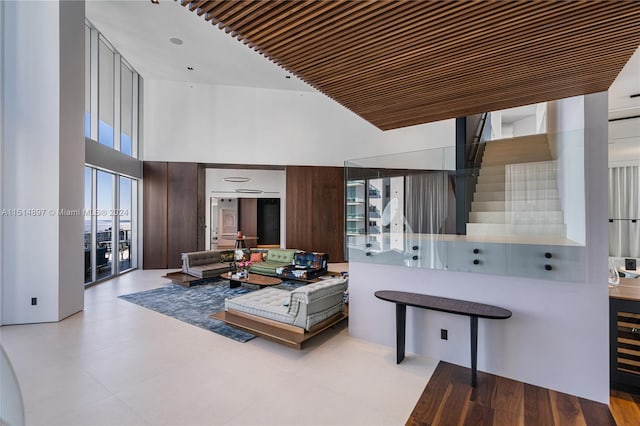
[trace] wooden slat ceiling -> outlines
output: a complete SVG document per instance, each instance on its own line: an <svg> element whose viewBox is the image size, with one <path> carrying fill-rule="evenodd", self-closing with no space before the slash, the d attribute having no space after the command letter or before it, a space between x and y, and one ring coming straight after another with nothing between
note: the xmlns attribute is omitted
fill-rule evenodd
<svg viewBox="0 0 640 426"><path fill-rule="evenodd" d="M625 63L640 44L640 0L588 1L468 1L401 1L243 0L196 1L178 0L188 8L381 129L390 129L607 90Z"/></svg>

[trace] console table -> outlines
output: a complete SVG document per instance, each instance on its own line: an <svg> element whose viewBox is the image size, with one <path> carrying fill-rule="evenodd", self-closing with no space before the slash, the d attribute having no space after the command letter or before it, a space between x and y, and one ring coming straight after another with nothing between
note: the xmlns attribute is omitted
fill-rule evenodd
<svg viewBox="0 0 640 426"><path fill-rule="evenodd" d="M405 351L406 306L411 306L423 309L445 312L470 317L471 333L471 385L475 388L477 380L477 340L478 318L499 319L506 319L512 316L512 312L506 309L490 305L461 300L414 293L398 291L381 290L374 293L376 297L396 304L396 339L397 365L404 359Z"/></svg>

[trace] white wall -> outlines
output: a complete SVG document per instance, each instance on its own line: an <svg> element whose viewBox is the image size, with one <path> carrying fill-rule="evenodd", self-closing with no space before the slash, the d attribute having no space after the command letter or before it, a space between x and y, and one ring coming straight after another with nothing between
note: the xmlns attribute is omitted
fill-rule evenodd
<svg viewBox="0 0 640 426"><path fill-rule="evenodd" d="M206 236L206 248L211 248L211 211L210 206L211 197L222 198L280 198L280 227L281 231L280 236L281 245L285 245L286 237L286 174L284 170L227 169L218 169L210 168L206 170ZM238 176L250 178L250 182L240 183L236 183L224 181L223 178L232 176ZM258 189L265 192L261 194L241 193L236 193L235 189Z"/></svg>
<svg viewBox="0 0 640 426"><path fill-rule="evenodd" d="M585 185L581 176L585 176L583 138L585 123L584 108L584 97L578 96L548 103L547 118L547 126L553 158L557 160L558 166L558 186L565 223L567 227L567 238L581 244L585 244ZM605 137L598 142L606 146L607 137L606 132L608 126L605 126Z"/></svg>
<svg viewBox="0 0 640 426"><path fill-rule="evenodd" d="M513 311L512 318L505 320L479 320L478 365L479 370L595 400L604 403L609 403L607 247L601 243L607 239L607 148L601 138L606 137L607 121L607 93L585 96L585 142L587 149L583 165L589 168L589 174L585 176L588 193L586 222L588 226L585 271L585 282L573 283L411 268L350 262L350 309L349 332L353 336L395 347L395 309L393 304L376 299L373 292L386 289L416 292L498 305ZM407 311L407 351L422 354L470 367L469 319L465 317L416 309L409 307ZM449 329L449 341L439 340L440 328ZM395 349L390 348L390 355L395 357Z"/></svg>
<svg viewBox="0 0 640 426"><path fill-rule="evenodd" d="M609 122L609 133L608 137L609 145L609 163L610 167L618 167L640 165L640 117L636 118Z"/></svg>
<svg viewBox="0 0 640 426"><path fill-rule="evenodd" d="M185 161L209 163L287 165L342 166L345 160L400 152L455 145L455 122L451 120L383 132L327 97L319 93L196 84L144 79L144 161Z"/></svg>
<svg viewBox="0 0 640 426"><path fill-rule="evenodd" d="M1 267L2 281L2 324L57 321L82 309L84 297L82 254L83 240L82 216L61 217L56 213L60 209L82 209L84 150L83 124L84 98L84 1L64 2L5 2L2 23L4 43L3 60L4 90L2 104L12 106L4 109L2 136L2 207L10 212L1 217L3 230ZM32 297L38 297L38 305L31 306Z"/></svg>
<svg viewBox="0 0 640 426"><path fill-rule="evenodd" d="M532 115L513 122L512 125L512 135L515 137L525 135L537 134L536 118L537 119L535 115Z"/></svg>

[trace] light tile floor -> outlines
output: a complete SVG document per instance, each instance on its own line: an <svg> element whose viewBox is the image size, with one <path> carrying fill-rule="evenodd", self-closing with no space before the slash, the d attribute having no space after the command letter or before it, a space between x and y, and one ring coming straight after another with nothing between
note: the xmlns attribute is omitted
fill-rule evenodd
<svg viewBox="0 0 640 426"><path fill-rule="evenodd" d="M145 270L130 273L85 290L85 310L58 323L7 326L0 328L0 340L15 369L24 399L26 423L30 425L357 425L404 424L437 364L436 360L414 355L408 356L401 365L395 365L395 349L350 337L346 325L336 327L313 339L300 352L259 338L243 344L121 300L117 296L170 284L160 276L167 271Z"/></svg>

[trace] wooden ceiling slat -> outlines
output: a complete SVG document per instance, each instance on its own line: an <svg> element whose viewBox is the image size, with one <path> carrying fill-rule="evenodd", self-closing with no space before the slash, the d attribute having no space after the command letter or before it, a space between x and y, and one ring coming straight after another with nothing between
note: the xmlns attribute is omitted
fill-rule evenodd
<svg viewBox="0 0 640 426"><path fill-rule="evenodd" d="M448 64L452 56L469 57L469 55L479 57L484 56L487 49L485 45L486 35L482 37L478 34L472 33L465 29L464 38L457 42L461 47L455 49L449 40L448 35L444 35L440 42L416 49L412 49L402 52L398 46L398 52L394 57L383 60L379 58L368 61L371 67L367 67L364 57L352 58L346 63L333 62L336 66L340 65L346 69L356 68L355 72L359 74L370 70L372 66L378 69L386 69L401 68L406 66L401 60L413 62L416 56L422 56L426 58L438 56L439 62ZM492 46L491 53L494 54L501 44L510 46L522 39L531 40L544 35L534 29L508 27L508 30L498 32L495 36L498 37L511 31L515 34L509 38L509 42L497 43ZM548 18L542 19L539 25L544 25L543 29L555 29L562 23ZM339 78L334 69L332 79L322 79L328 84ZM323 69L319 67L312 72L321 74ZM390 61L396 62L398 65L389 64ZM393 51L392 45L386 51ZM520 36L520 31L527 34ZM547 15L541 13L542 18ZM505 27L509 26L505 22Z"/></svg>
<svg viewBox="0 0 640 426"><path fill-rule="evenodd" d="M470 98L465 98L443 104L439 108L431 110L422 107L410 108L402 113L390 114L375 116L365 116L365 119L378 122L382 130L389 130L395 128L424 123L424 117L434 117L434 121L448 119L457 116L463 116L502 109L505 102L509 102L513 107L544 102L552 99L556 99L603 91L601 87L594 86L585 88L585 84L574 85L567 85L559 89L545 89L527 95L514 98L496 98L492 96L480 99ZM461 111L461 115L454 115L457 111ZM560 95L566 92L566 96Z"/></svg>
<svg viewBox="0 0 640 426"><path fill-rule="evenodd" d="M496 71L489 69L478 69L478 77L485 79L486 83L469 85L465 83L470 79L464 75L451 76L448 80L433 81L429 76L417 75L413 85L422 89L429 89L429 99L433 102L445 101L451 96L457 96L459 91L464 94L476 89L490 88L495 91L499 90L494 85ZM415 92L410 89L395 87L390 85L388 89L377 91L372 89L370 97L363 95L359 97L339 96L353 108L363 113L382 108L376 107L367 104L384 102L385 108L394 107L398 104L408 104L413 96L423 98L421 91ZM525 80L532 85L537 80L545 81L549 85L548 79L552 77L552 68L545 69L539 68L521 72L516 75L509 75L503 78L505 84L516 84ZM612 62L607 58L595 61L586 56L578 59L573 63L595 73L600 67L604 68L610 66ZM563 72L573 72L571 67L566 67ZM594 77L590 75L583 77L588 80ZM392 101L400 97L401 101ZM564 84L563 80L558 84Z"/></svg>
<svg viewBox="0 0 640 426"><path fill-rule="evenodd" d="M232 36L237 38L242 41L243 37L239 35L237 29L242 28L249 28L261 20L266 20L269 12L283 4L287 0L275 0L265 3L255 0L254 5L250 6L245 9L246 14L242 18L237 21L230 20L228 23L228 28L223 29L227 33L232 33Z"/></svg>
<svg viewBox="0 0 640 426"><path fill-rule="evenodd" d="M406 85L404 77L396 77L394 73L393 77L380 75L367 81L371 82L363 88L352 88L345 86L335 90L344 98L360 95L366 97L374 96L383 88L389 88L395 85ZM559 55L565 52L563 45L546 50L542 49L537 51L532 49L528 51L515 52L509 57L513 61L520 61L525 65L519 74L534 69L544 66L548 63L552 67L557 62L557 58L548 58L549 51L553 51ZM446 75L453 74L449 68L437 68L428 64L423 67L416 67L413 71L411 79L414 83L418 81L421 75L428 75L433 81L439 81ZM500 75L503 65L494 62L490 56L474 61L475 67L461 63L456 65L468 67L476 77L480 71L490 70ZM591 54L594 51L587 46L581 49L575 48L568 59L570 65L584 50L594 60ZM468 72L455 74L464 78L471 77ZM628 36L632 36L636 29L630 26ZM603 53L611 52L610 48ZM632 39L631 44L636 43ZM476 80L473 84L479 84Z"/></svg>
<svg viewBox="0 0 640 426"><path fill-rule="evenodd" d="M264 19L257 24L252 26L248 25L242 28L236 30L244 36L243 43L248 44L253 43L254 37L266 31L272 30L273 28L278 27L280 22L295 13L298 12L304 11L305 6L309 4L307 0L302 1L286 1L280 4L265 14Z"/></svg>
<svg viewBox="0 0 640 426"><path fill-rule="evenodd" d="M354 10L349 3L342 2L336 2L330 3L331 8L324 13L315 15L312 19L306 21L298 24L294 27L287 28L286 32L276 39L268 40L264 42L260 41L258 51L265 52L278 51L278 57L282 56L280 49L285 50L294 49L300 39L308 43L313 43L320 39L325 30L332 26L332 22L344 22L344 17L348 14L350 21L356 20L359 16L374 12L378 8L387 4L386 1L373 3L371 7L365 8L366 4L362 3L358 9Z"/></svg>
<svg viewBox="0 0 640 426"><path fill-rule="evenodd" d="M412 13L404 21L397 23L393 21L386 22L390 29L385 32L383 36L377 35L377 26L372 26L370 32L364 32L359 36L346 40L349 46L345 48L345 42L343 38L341 45L335 45L330 48L318 49L316 55L298 56L293 61L283 56L282 61L299 68L303 74L309 69L314 69L328 63L334 64L338 61L351 59L357 51L359 57L377 56L382 49L393 50L398 42L408 39L416 34L422 34L424 26L429 22L431 17L437 19L442 12L442 9L434 8L433 4L424 3L431 9L423 14ZM475 3L477 4L451 5L456 8L450 12L454 17L462 16L466 13L475 11L471 7L482 7L480 13L497 14L499 7L506 8L506 4L492 3Z"/></svg>
<svg viewBox="0 0 640 426"><path fill-rule="evenodd" d="M264 0L190 1L180 0L182 5L212 21L218 27L382 129L388 129L603 90L607 88L640 42L640 1L588 1L527 1L445 0L436 2L380 0L355 1L311 0Z"/></svg>
<svg viewBox="0 0 640 426"><path fill-rule="evenodd" d="M357 25L364 16L372 26L376 24L375 20L379 9L387 7L400 7L404 4L400 2L376 1L371 3L363 3L337 2L340 6L327 14L319 17L305 27L301 26L299 31L291 31L289 39L271 43L261 44L261 49L270 51L276 49L279 58L283 56L284 52L306 50L305 46L312 45L319 46L323 45L324 41L329 41L333 40L335 33L340 30L340 26L349 28Z"/></svg>
<svg viewBox="0 0 640 426"><path fill-rule="evenodd" d="M214 1L208 1L207 3L196 9L196 13L200 16L205 15L211 10L225 2L223 1L225 0L216 0Z"/></svg>
<svg viewBox="0 0 640 426"><path fill-rule="evenodd" d="M245 23L250 21L253 17L253 13L259 8L263 8L261 9L264 10L271 5L265 5L259 2L255 1L251 1L251 4L246 7L241 11L234 16L227 19L226 21L227 27L223 30L227 33L233 32L232 28L241 28Z"/></svg>
<svg viewBox="0 0 640 426"><path fill-rule="evenodd" d="M205 19L209 21L212 25L217 26L220 22L220 20L228 14L230 10L236 9L242 6L242 2L235 0L224 0L224 1L216 5L216 7L208 11L206 15Z"/></svg>
<svg viewBox="0 0 640 426"><path fill-rule="evenodd" d="M320 25L329 25L330 22L340 18L344 18L353 12L355 6L357 10L363 9L370 5L373 0L368 0L368 2L356 2L352 3L346 2L333 2L330 8L325 10L327 12L308 23L315 26L316 29ZM256 50L260 51L261 53L271 55L271 50L264 48L263 44L260 42L259 46ZM286 35L285 38L281 38L273 42L276 43L282 41L286 41ZM288 28L284 30L291 30L292 26ZM312 36L313 32L308 35ZM258 45L257 41L254 45Z"/></svg>
<svg viewBox="0 0 640 426"><path fill-rule="evenodd" d="M282 40L278 43L271 43L260 46L267 50L276 49L279 51L278 58L285 58L289 53L304 49L310 44L323 43L326 41L334 41L336 32L342 33L342 37L349 37L347 32L365 22L372 23L380 16L394 9L398 9L403 6L403 2L389 0L375 2L369 9L360 9L359 13L353 13L348 21L342 20L333 25L329 25L324 16L320 16L306 25L300 25L298 31L292 31L289 40ZM348 4L340 3L346 8Z"/></svg>
<svg viewBox="0 0 640 426"><path fill-rule="evenodd" d="M475 87L465 86L461 87L451 86L455 89L454 96L440 101L436 103L430 103L431 99L421 97L419 98L415 95L407 100L406 104L406 108L424 107L434 110L444 108L448 105L456 105L460 99L470 100L485 101L489 99L494 100L506 100L533 96L544 91L551 91L562 90L569 87L582 86L588 86L595 89L604 90L599 80L592 78L586 78L572 75L568 69L563 75L559 75L559 72L552 74L550 77L558 78L558 83L551 85L544 79L540 79L531 87L536 87L537 90L527 94L514 95L508 89L498 91L491 87ZM396 108L385 105L382 109L363 115L379 114L388 117L392 117L396 114L402 115L404 111L400 111ZM598 70L590 69L595 77L602 75L610 75L615 66L610 66Z"/></svg>
<svg viewBox="0 0 640 426"><path fill-rule="evenodd" d="M191 12L192 10L192 12L206 3L207 3L207 0L195 0L188 3L188 7Z"/></svg>
<svg viewBox="0 0 640 426"><path fill-rule="evenodd" d="M268 46L271 42L284 40L284 42L291 37L291 31L299 31L311 22L317 22L322 19L326 19L327 14L331 13L331 10L341 5L339 2L326 3L318 2L312 2L310 6L306 8L305 14L291 15L284 20L280 21L276 27L270 28L270 31L264 31L260 34L252 35L253 42L249 44L250 48L256 45L260 46L257 50L261 52L264 46Z"/></svg>
<svg viewBox="0 0 640 426"><path fill-rule="evenodd" d="M425 62L418 68L414 67L414 72L422 68L428 68L430 72L434 73L441 69L458 67L462 64L467 63L466 67L472 67L474 62L482 61L489 56L499 53L510 55L509 51L517 51L534 52L535 48L528 45L522 39L516 38L514 42L508 45L497 48L488 53L475 48L473 44L457 52L450 54L443 52L436 55L432 52L431 57L442 59L441 64L432 64L433 60ZM395 63L391 64L384 68L380 68L374 64L375 69L367 68L367 64L357 63L358 70L354 72L360 80L373 81L379 81L381 76L372 71L381 70L385 74L393 74L400 71L409 64L416 60L412 57L401 60L397 59ZM568 45L575 45L572 34L584 34L583 31L567 31L560 35L554 34L542 36L538 34L531 35L538 38L545 37L551 41L555 38L559 40L563 49ZM350 87L337 79L346 77L336 72L332 72L333 78L327 77L323 78L324 87L329 91L334 84L343 88ZM547 56L555 44L549 43L547 44L536 44L538 50L543 50L547 52ZM597 25L603 33L609 32L609 26L605 20ZM592 26L590 32L585 36L592 37L596 28ZM357 90L362 89L362 84L352 86ZM307 78L316 78L313 74Z"/></svg>
<svg viewBox="0 0 640 426"><path fill-rule="evenodd" d="M236 1L227 1L226 7L217 9L214 16L211 20L212 25L219 25L222 27L228 27L228 20L233 16L241 11L252 3L252 0ZM213 12L209 15L213 16Z"/></svg>
<svg viewBox="0 0 640 426"><path fill-rule="evenodd" d="M375 97L380 103L384 102L384 107L380 108L362 107L358 107L358 100L349 100L348 105L355 108L364 115L381 111L385 113L389 111L397 110L398 104L405 106L412 106L414 102L424 103L424 97L419 94L406 93L401 102L393 101L397 96L392 93ZM558 83L558 87L565 86L570 78L576 79L579 77L572 77L572 70L568 68L562 72L556 72L552 74L547 73L543 74L537 73L533 75L524 75L520 77L512 77L505 80L505 84L520 84L522 80L527 79L529 84L534 86L539 84L550 87L548 80L553 77ZM453 95L454 98L474 96L478 96L484 91L491 93L495 93L499 92L491 85L483 86L470 86L464 85L464 81L460 82L459 79L445 82L448 85L454 86L455 90L449 89L430 92L433 93L429 100L436 99L444 94ZM584 82L588 82L592 80L594 75L602 71L608 73L611 65L606 62L591 64L591 68L585 68L591 71L592 76L588 78L583 77ZM445 102L450 96L444 96L443 99L438 99L438 102ZM366 105L366 100L360 99L359 101Z"/></svg>

